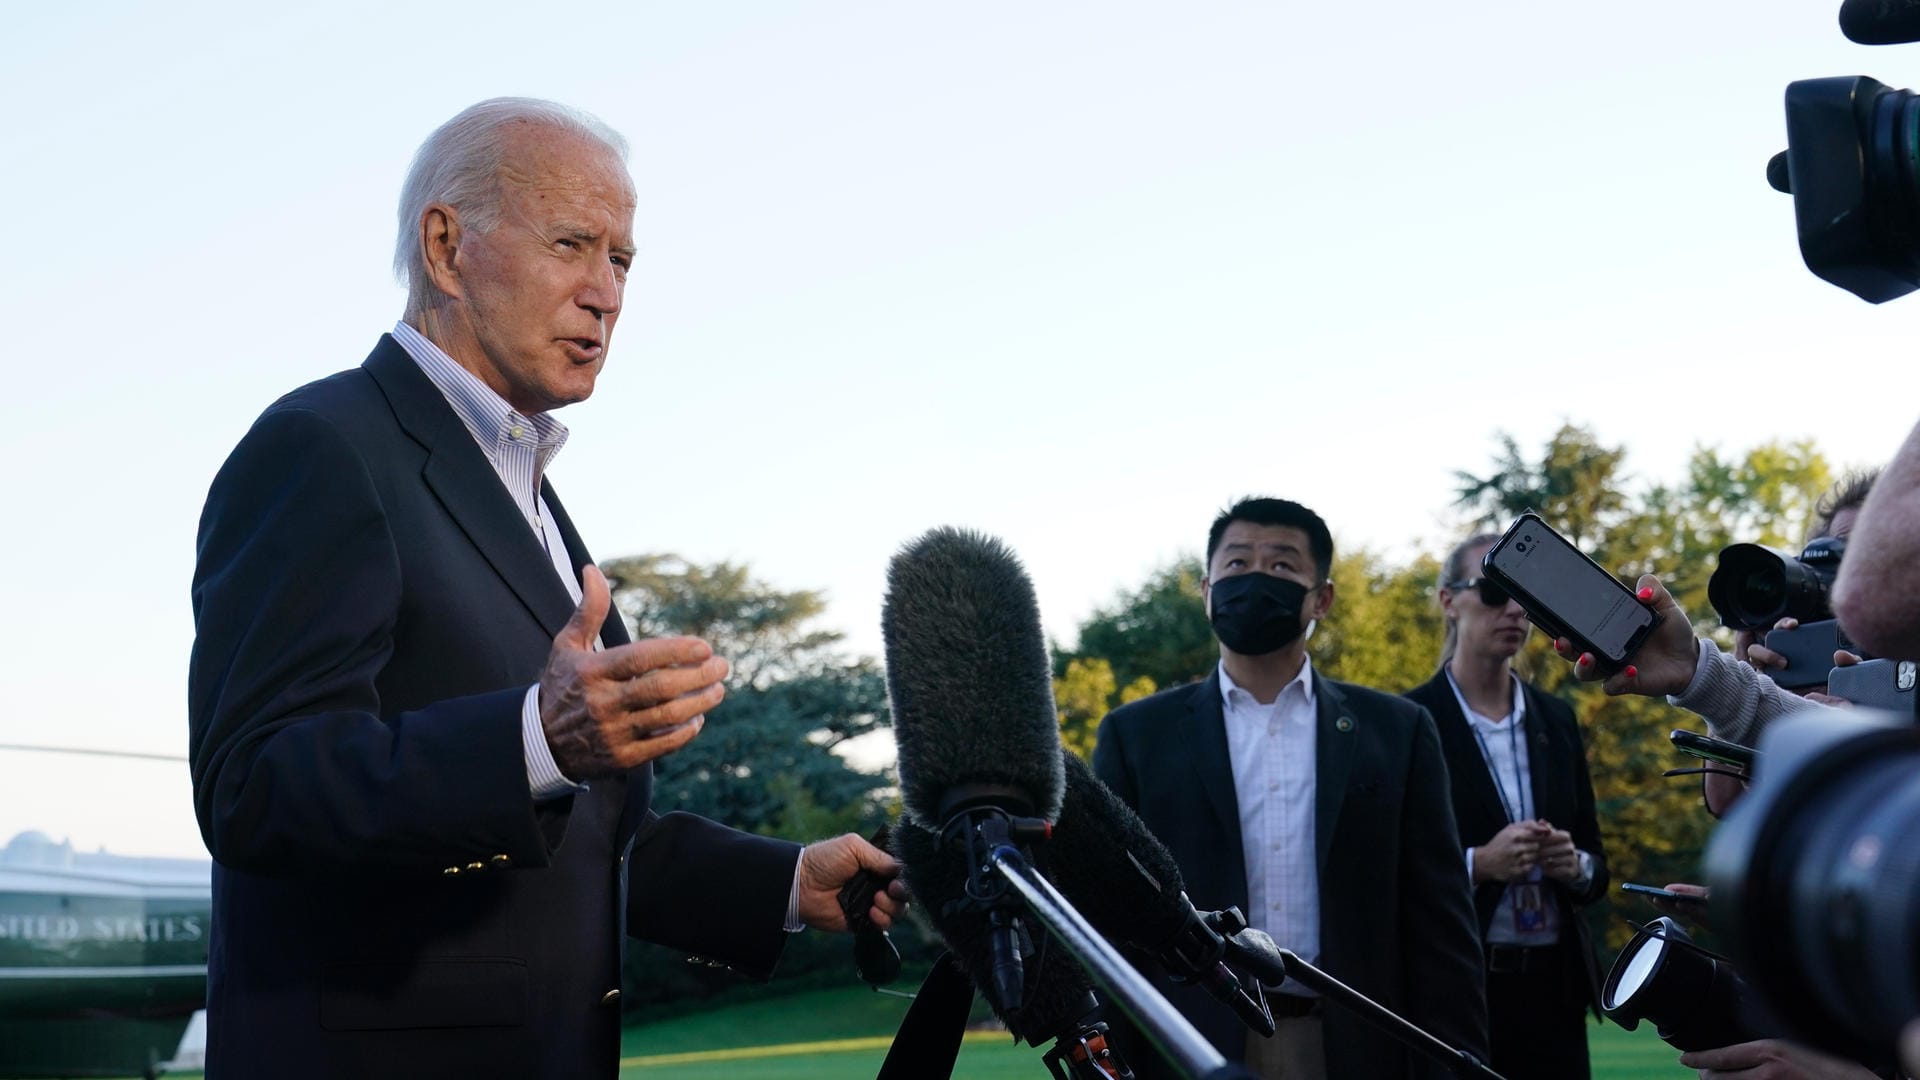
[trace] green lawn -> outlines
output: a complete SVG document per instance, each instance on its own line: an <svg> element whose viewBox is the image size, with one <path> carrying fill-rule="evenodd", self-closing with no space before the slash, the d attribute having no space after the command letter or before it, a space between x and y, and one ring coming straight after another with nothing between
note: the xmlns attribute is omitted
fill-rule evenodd
<svg viewBox="0 0 1920 1080"><path fill-rule="evenodd" d="M842 1080L875 1074L886 1053L885 1043L848 1050L801 1049L801 1045L817 1041L890 1037L905 1010L907 1001L856 988L802 994L630 1027L624 1037L622 1080ZM1676 1064L1677 1052L1658 1040L1646 1024L1636 1033L1608 1024L1595 1026L1590 1033L1595 1080L1686 1080L1696 1074ZM1038 1049L1012 1045L1010 1036L1000 1034L970 1040L962 1049L954 1075L965 1080L1044 1080L1048 1076ZM790 1051L767 1057L691 1060L676 1055L727 1048L792 1046Z"/></svg>
<svg viewBox="0 0 1920 1080"><path fill-rule="evenodd" d="M623 1038L622 1080L843 1080L875 1075L885 1055L886 1047L909 1003L859 987L798 994L628 1027ZM1677 1052L1658 1040L1645 1024L1638 1032L1628 1032L1609 1023L1590 1030L1594 1080L1688 1080L1696 1074L1676 1064ZM1012 1045L1009 1035L973 1034L962 1048L954 1075L957 1080L1048 1080L1040 1049ZM841 1049L810 1044L858 1041L857 1048ZM181 1080L190 1080L200 1074L177 1074Z"/></svg>

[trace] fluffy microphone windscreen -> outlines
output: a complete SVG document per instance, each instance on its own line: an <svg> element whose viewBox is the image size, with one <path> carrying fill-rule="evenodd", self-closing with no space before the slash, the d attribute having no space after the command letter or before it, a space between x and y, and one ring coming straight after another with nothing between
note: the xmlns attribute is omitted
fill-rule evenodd
<svg viewBox="0 0 1920 1080"><path fill-rule="evenodd" d="M1148 829L1136 813L1098 779L1077 755L1062 749L1065 798L1051 838L1037 855L1048 877L1094 928L1111 940L1157 949L1181 929L1192 906L1182 897L1184 883L1171 853Z"/></svg>
<svg viewBox="0 0 1920 1080"><path fill-rule="evenodd" d="M999 540L971 531L940 527L910 543L891 560L882 620L886 675L898 752L898 770L906 811L918 823L936 829L943 823L943 803L957 788L989 784L1013 790L1025 807L1003 807L1052 819L1058 814L1064 785L1049 658L1032 584L1015 556Z"/></svg>

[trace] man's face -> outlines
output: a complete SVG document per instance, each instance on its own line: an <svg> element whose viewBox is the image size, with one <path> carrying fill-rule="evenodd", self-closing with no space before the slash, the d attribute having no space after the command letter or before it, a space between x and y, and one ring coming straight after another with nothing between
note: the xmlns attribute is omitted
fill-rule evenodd
<svg viewBox="0 0 1920 1080"><path fill-rule="evenodd" d="M606 357L633 254L634 196L622 163L603 148L567 133L539 125L519 125L509 136L501 173L500 220L489 232L463 231L453 263L457 272L456 318L464 317L449 352L522 413L543 412L587 399Z"/></svg>
<svg viewBox="0 0 1920 1080"><path fill-rule="evenodd" d="M1332 603L1332 588L1320 582L1305 530L1291 526L1265 525L1233 520L1223 532L1220 543L1209 563L1207 579L1203 583L1207 596L1207 612L1212 615L1211 587L1213 583L1239 574L1259 572L1298 582L1312 590L1304 603L1303 618L1309 620L1323 619Z"/></svg>

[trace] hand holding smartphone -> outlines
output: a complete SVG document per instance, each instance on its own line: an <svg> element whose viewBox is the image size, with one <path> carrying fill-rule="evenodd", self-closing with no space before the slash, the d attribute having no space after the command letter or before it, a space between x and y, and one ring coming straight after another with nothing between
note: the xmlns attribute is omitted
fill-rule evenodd
<svg viewBox="0 0 1920 1080"><path fill-rule="evenodd" d="M1660 622L1660 617L1640 602L1632 591L1530 511L1520 516L1483 558L1482 572L1502 586L1525 609L1530 620L1554 637L1569 639L1578 651L1589 653L1603 672L1619 671Z"/></svg>

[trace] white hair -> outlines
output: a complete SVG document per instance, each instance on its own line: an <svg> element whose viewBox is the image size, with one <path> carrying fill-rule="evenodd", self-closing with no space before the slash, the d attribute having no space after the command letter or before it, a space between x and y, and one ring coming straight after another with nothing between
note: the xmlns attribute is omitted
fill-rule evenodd
<svg viewBox="0 0 1920 1080"><path fill-rule="evenodd" d="M598 144L624 164L629 152L625 138L591 114L559 103L534 98L500 97L474 104L437 128L417 150L401 193L393 271L409 285L409 307L425 301L427 273L419 230L426 208L438 202L458 210L463 227L484 232L498 225L501 189L497 179L505 153L505 133L512 124L525 123L554 128Z"/></svg>

